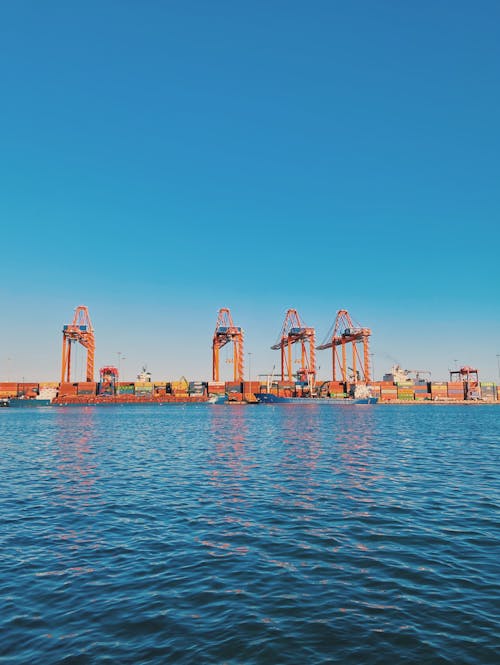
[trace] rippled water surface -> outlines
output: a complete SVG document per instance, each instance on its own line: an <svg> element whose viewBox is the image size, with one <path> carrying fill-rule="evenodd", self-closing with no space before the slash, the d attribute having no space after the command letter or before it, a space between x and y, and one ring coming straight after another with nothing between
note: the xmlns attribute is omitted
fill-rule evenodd
<svg viewBox="0 0 500 665"><path fill-rule="evenodd" d="M280 663L296 665L322 663L498 663L499 541L499 490L498 479L500 406L256 406L168 405L26 410L0 409L0 663Z"/></svg>

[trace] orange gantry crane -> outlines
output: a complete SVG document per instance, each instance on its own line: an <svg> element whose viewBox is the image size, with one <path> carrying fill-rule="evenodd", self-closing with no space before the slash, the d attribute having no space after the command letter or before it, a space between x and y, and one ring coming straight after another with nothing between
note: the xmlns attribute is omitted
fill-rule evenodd
<svg viewBox="0 0 500 665"><path fill-rule="evenodd" d="M364 383L371 381L370 370L369 338L372 330L360 326L354 323L347 310L339 310L334 323L323 343L316 348L320 350L332 348L333 381L339 380L337 370L340 369L340 378L341 382ZM352 344L352 366L348 368L347 352L346 348L347 344ZM362 345L362 356L357 346ZM350 369L351 374L347 375Z"/></svg>
<svg viewBox="0 0 500 665"><path fill-rule="evenodd" d="M287 380L293 381L292 348L294 344L299 343L301 352L300 367L297 372L297 377L302 381L310 382L314 380L316 374L315 357L315 329L313 328L304 326L296 309L289 309L286 313L278 341L271 348L274 350L281 350L281 381Z"/></svg>
<svg viewBox="0 0 500 665"><path fill-rule="evenodd" d="M70 382L71 378L71 346L76 342L80 343L87 351L86 374L86 381L91 383L94 379L94 365L95 343L94 333L87 306L80 305L75 310L73 321L70 325L63 325L62 365L61 382Z"/></svg>
<svg viewBox="0 0 500 665"><path fill-rule="evenodd" d="M242 328L234 325L229 308L221 308L219 311L215 330L213 338L212 352L213 360L213 368L212 377L213 381L220 381L219 353L221 348L229 343L233 343L233 355L232 359L233 367L233 376L235 382L243 382L244 378L244 359L243 340L244 336Z"/></svg>

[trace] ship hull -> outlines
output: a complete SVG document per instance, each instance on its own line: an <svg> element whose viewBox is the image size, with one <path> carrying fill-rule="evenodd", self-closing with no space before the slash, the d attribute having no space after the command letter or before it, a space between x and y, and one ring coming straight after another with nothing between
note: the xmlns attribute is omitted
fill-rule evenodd
<svg viewBox="0 0 500 665"><path fill-rule="evenodd" d="M51 405L51 399L29 399L11 398L9 401L8 406L12 408L34 408L47 407Z"/></svg>

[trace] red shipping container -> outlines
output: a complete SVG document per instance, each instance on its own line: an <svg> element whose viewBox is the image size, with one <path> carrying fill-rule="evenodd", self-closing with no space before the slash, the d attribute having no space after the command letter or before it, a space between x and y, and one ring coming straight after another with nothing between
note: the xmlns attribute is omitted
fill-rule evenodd
<svg viewBox="0 0 500 665"><path fill-rule="evenodd" d="M76 395L77 393L77 384L69 383L61 383L59 386L59 394L60 396L69 395Z"/></svg>
<svg viewBox="0 0 500 665"><path fill-rule="evenodd" d="M260 382L258 381L246 381L244 382L243 383L243 393L246 394L256 393L259 392L260 388Z"/></svg>

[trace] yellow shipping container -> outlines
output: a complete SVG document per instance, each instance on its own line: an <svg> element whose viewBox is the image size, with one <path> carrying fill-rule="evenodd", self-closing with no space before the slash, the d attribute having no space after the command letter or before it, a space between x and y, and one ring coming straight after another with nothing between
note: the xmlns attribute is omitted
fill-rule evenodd
<svg viewBox="0 0 500 665"><path fill-rule="evenodd" d="M171 383L172 389L182 391L187 391L190 384L186 381L174 381Z"/></svg>

